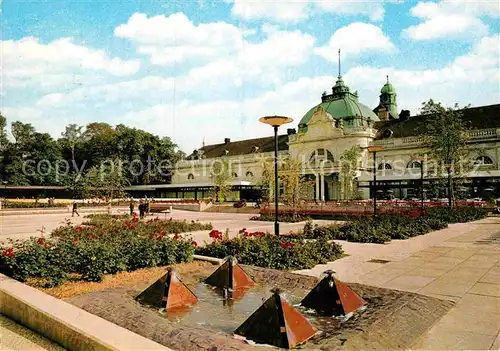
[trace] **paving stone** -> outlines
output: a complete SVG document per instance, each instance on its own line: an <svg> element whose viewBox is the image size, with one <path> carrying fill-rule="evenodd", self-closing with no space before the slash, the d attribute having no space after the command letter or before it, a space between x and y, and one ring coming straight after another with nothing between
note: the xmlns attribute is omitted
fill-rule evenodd
<svg viewBox="0 0 500 351"><path fill-rule="evenodd" d="M496 336L500 329L500 314L492 313L478 313L474 310L460 304L460 307L456 307L449 311L436 325L437 329L441 327L448 329L459 330L481 334L492 335Z"/></svg>
<svg viewBox="0 0 500 351"><path fill-rule="evenodd" d="M443 328L438 328L434 327L421 341L412 349L443 350L480 350L489 349L490 345L494 342L494 336L456 330Z"/></svg>
<svg viewBox="0 0 500 351"><path fill-rule="evenodd" d="M417 276L428 277L436 278L441 276L450 270L447 268L436 268L428 267L424 266L416 268L408 272L409 275Z"/></svg>
<svg viewBox="0 0 500 351"><path fill-rule="evenodd" d="M409 275L404 275L396 278L384 284L386 288L401 290L415 292L419 290L423 287L427 285L435 279L431 277L415 276Z"/></svg>
<svg viewBox="0 0 500 351"><path fill-rule="evenodd" d="M491 313L500 314L500 298L498 297L480 295L467 293L467 294L463 296L461 300L456 304L457 308L461 308L463 306L474 310L478 313Z"/></svg>
<svg viewBox="0 0 500 351"><path fill-rule="evenodd" d="M500 297L500 285L498 284L486 283L478 282L473 286L469 292L469 293L474 294ZM500 281L497 281L497 283L500 283Z"/></svg>

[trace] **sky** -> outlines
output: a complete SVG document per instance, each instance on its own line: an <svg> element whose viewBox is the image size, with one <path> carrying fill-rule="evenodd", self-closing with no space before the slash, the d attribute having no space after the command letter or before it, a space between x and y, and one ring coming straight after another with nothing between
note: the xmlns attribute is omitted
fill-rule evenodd
<svg viewBox="0 0 500 351"><path fill-rule="evenodd" d="M272 135L271 128L258 122L259 117L278 114L294 118L293 128L308 110L320 102L323 91L330 92L338 74L338 50L341 50L341 74L352 92L358 90L360 102L372 108L378 105L380 90L388 77L397 90L398 110L405 109L416 115L422 102L431 98L449 106L456 104L477 106L500 103L500 5L495 1L427 1L245 0L59 0L6 0L1 3L0 21L1 51L0 111L10 122L18 120L32 124L38 131L47 132L57 138L69 123L84 125L97 121L136 127L161 136L169 136L186 153L205 144L221 144L226 137L236 140Z"/></svg>

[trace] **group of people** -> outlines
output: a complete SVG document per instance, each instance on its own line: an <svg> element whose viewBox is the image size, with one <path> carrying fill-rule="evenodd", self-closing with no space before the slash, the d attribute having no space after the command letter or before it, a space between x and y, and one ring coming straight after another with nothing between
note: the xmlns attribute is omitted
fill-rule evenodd
<svg viewBox="0 0 500 351"><path fill-rule="evenodd" d="M140 200L140 202L138 206L139 214L140 219L143 219L145 215L149 214L150 208L150 202L147 200ZM129 209L130 207L130 215L132 216L134 212L135 206L135 204L133 200L130 202Z"/></svg>

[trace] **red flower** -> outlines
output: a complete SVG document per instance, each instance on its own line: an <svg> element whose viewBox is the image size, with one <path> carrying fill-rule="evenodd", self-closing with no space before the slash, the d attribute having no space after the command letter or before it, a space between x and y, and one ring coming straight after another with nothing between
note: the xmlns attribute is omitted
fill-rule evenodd
<svg viewBox="0 0 500 351"><path fill-rule="evenodd" d="M280 242L280 245L281 247L286 249L291 248L293 247L293 243L289 242Z"/></svg>
<svg viewBox="0 0 500 351"><path fill-rule="evenodd" d="M178 240L180 236L179 235L178 233L174 233L174 238L173 236L174 240Z"/></svg>
<svg viewBox="0 0 500 351"><path fill-rule="evenodd" d="M91 233L89 236L90 239L94 239L97 237L95 235Z"/></svg>
<svg viewBox="0 0 500 351"><path fill-rule="evenodd" d="M197 245L199 244L195 241L192 241L192 245L195 247L199 246Z"/></svg>
<svg viewBox="0 0 500 351"><path fill-rule="evenodd" d="M223 240L223 236L222 232L219 231L215 229L214 229L209 232L209 237L213 238L215 240Z"/></svg>
<svg viewBox="0 0 500 351"><path fill-rule="evenodd" d="M73 241L73 242L75 246L78 245L79 240L76 236Z"/></svg>
<svg viewBox="0 0 500 351"><path fill-rule="evenodd" d="M2 256L9 258L14 258L15 256L13 249L14 248L8 248L8 249L2 252Z"/></svg>
<svg viewBox="0 0 500 351"><path fill-rule="evenodd" d="M75 229L77 232L81 232L83 229L80 225L78 226L76 226Z"/></svg>
<svg viewBox="0 0 500 351"><path fill-rule="evenodd" d="M45 244L45 239L43 238L38 238L36 242L37 242L37 244L41 246Z"/></svg>

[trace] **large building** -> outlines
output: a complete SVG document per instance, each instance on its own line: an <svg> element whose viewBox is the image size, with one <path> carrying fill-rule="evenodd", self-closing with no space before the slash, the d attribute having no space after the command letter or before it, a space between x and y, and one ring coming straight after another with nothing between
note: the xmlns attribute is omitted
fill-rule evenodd
<svg viewBox="0 0 500 351"><path fill-rule="evenodd" d="M357 92L350 92L340 74L330 94L323 93L321 101L304 115L298 125L298 129L288 129L286 135L279 135L278 148L280 157L298 160L302 163L302 171L314 185L309 197L319 201L345 199L339 178L340 172L339 161L345 151L357 145L361 150L361 160L356 167L358 193L360 198L372 198L375 193L380 197L405 198L416 197L421 178L420 161L415 158L423 152L422 139L417 136L417 127L433 116L429 115L410 116L410 112L406 110L399 111L396 90L388 79L381 89L378 107L371 108L360 102ZM263 161L274 156L274 137L232 141L228 138L218 144L204 146L192 152L176 169L170 184L133 187L136 195L146 195L155 197L200 199L212 196L213 180L211 171L214 164L224 159L231 167L232 194L230 200L246 199L255 201L262 186ZM468 174L466 181L461 184L459 191L467 198L500 197L500 104L466 109L462 115L471 129L469 142L470 156L475 166ZM376 189L373 185L373 156L369 146L381 146L376 155L375 164L377 180ZM433 166L426 167L424 162L424 182L429 183L436 175ZM446 186L435 190L433 197L446 197Z"/></svg>

